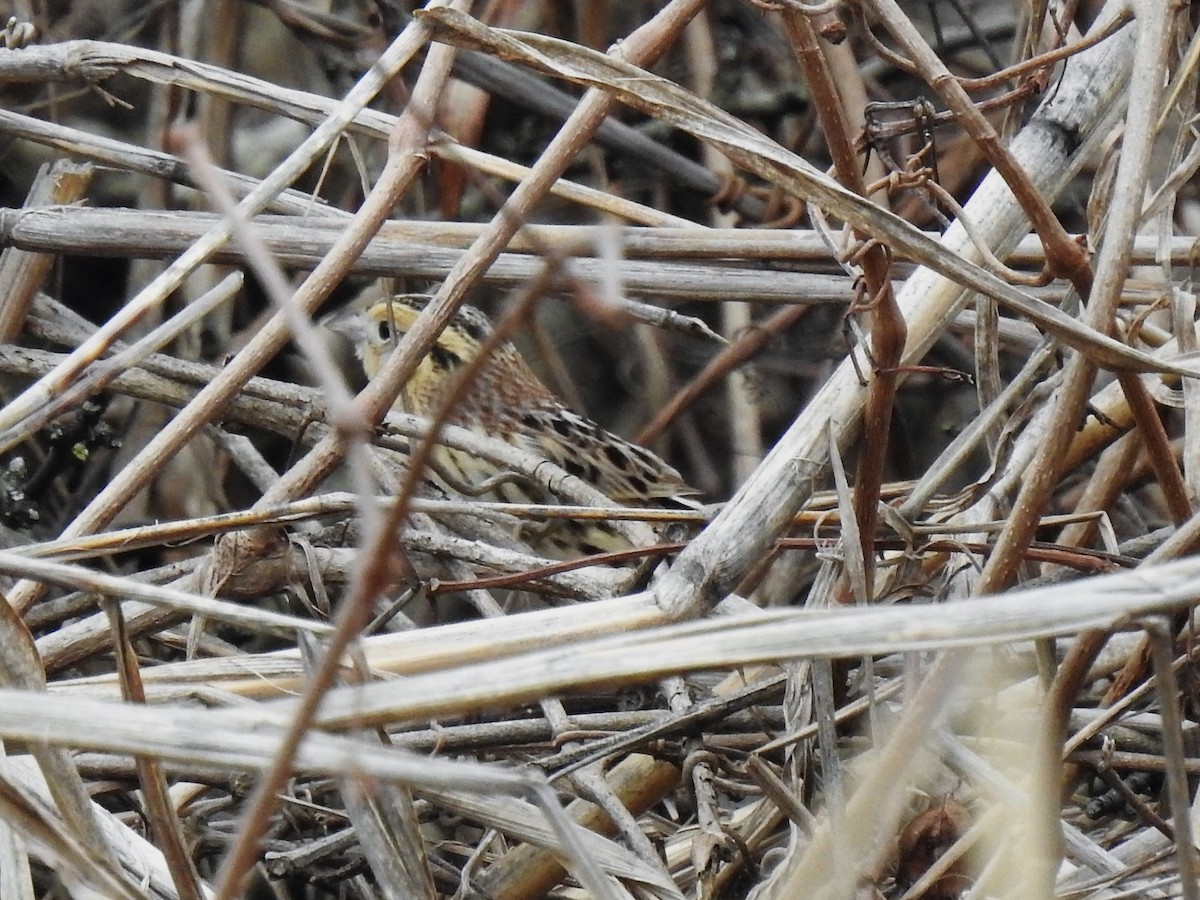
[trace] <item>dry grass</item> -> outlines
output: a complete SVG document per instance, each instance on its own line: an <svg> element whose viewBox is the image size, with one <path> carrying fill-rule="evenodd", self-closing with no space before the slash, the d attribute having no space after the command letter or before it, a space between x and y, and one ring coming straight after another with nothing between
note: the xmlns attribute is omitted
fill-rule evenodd
<svg viewBox="0 0 1200 900"><path fill-rule="evenodd" d="M36 4L39 42L12 26L0 58L3 107L0 472L0 739L0 897L751 897L1200 897L1193 824L1197 718L1191 609L1199 599L1200 396L1192 273L1197 220L1196 43L1184 9L1141 3L1137 21L1087 2L1031 23L1022 4L853 2L806 9L796 0L473 4L456 1L403 18L392 3L213 2L205 7L77 2L52 15ZM501 441L390 410L406 378L463 301L507 317L527 358L573 407L661 452L711 501L703 511L618 509L581 480ZM369 387L320 321L378 276L434 299ZM495 504L437 489L407 465L431 438L479 455L553 492L555 505ZM514 520L613 516L639 546L625 557L552 564L514 540Z"/></svg>

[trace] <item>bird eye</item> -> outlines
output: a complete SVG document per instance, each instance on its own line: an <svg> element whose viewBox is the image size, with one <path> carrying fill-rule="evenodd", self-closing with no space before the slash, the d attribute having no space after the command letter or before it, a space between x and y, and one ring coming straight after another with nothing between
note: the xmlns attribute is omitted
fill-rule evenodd
<svg viewBox="0 0 1200 900"><path fill-rule="evenodd" d="M383 341L390 341L392 338L392 330L390 322L386 320L381 320L378 324L378 332L379 338Z"/></svg>

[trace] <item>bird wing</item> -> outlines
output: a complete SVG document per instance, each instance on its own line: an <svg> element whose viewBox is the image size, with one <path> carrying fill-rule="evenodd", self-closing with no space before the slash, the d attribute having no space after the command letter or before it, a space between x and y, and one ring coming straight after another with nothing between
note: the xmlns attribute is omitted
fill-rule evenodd
<svg viewBox="0 0 1200 900"><path fill-rule="evenodd" d="M561 406L550 409L528 410L523 413L523 437L531 449L592 485L616 502L634 504L692 495L698 492L687 484L679 473L652 452L610 433L595 423Z"/></svg>

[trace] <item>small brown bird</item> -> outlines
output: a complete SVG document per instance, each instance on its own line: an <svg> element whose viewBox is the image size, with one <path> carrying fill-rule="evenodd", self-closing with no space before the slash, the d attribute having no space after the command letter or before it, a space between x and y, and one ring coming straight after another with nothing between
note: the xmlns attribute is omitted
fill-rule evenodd
<svg viewBox="0 0 1200 900"><path fill-rule="evenodd" d="M675 470L650 451L629 442L566 408L530 369L514 346L507 342L499 345L452 411L450 422L504 441L546 459L587 482L618 504L655 505L696 493ZM419 364L398 399L397 405L412 414L431 416L438 411L452 385L457 371L475 356L493 329L486 315L474 307L464 306L439 337L436 345ZM372 304L364 313L358 353L368 377L372 377L430 299L424 295L398 295ZM560 559L628 548L628 541L604 523L561 520L561 524L539 533L523 535L535 549ZM461 451L439 446L434 458L439 467L464 485L479 485L503 473L494 464ZM488 492L499 500L540 503L550 500L545 492L524 480L504 479Z"/></svg>

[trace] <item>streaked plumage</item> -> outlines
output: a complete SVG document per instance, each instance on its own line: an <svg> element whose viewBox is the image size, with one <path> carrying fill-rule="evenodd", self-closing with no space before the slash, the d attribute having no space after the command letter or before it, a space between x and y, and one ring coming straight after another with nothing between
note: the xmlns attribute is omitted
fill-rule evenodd
<svg viewBox="0 0 1200 900"><path fill-rule="evenodd" d="M675 470L651 452L619 437L565 407L534 374L511 343L500 343L472 385L456 404L449 421L508 442L551 461L589 483L616 502L631 505L660 505L660 501L695 493ZM440 336L434 349L420 362L397 402L411 413L430 416L440 408L459 368L475 356L493 328L481 310L464 306ZM422 295L401 295L374 303L363 314L363 333L357 350L368 377L373 377L402 334L408 330L428 299ZM573 522L532 539L537 549L556 556L573 556L627 547L626 541L602 523L585 525ZM493 464L461 452L440 447L436 461L467 484L479 484L500 473ZM506 480L491 492L499 498L514 502L547 502L528 483Z"/></svg>

